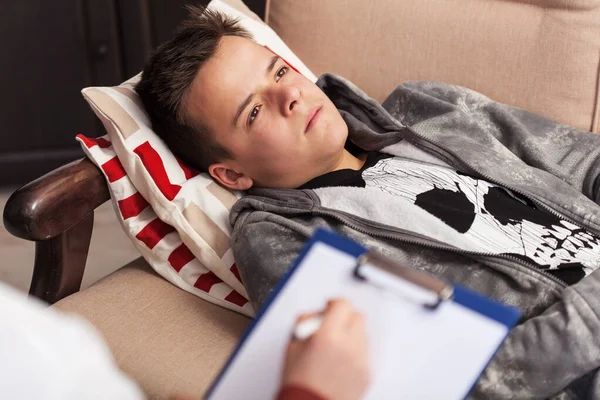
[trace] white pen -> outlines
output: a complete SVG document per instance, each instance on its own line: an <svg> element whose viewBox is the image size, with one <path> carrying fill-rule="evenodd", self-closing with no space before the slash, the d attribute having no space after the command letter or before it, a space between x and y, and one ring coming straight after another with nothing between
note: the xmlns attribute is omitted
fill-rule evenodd
<svg viewBox="0 0 600 400"><path fill-rule="evenodd" d="M313 316L297 323L295 326L293 335L295 339L300 340L305 340L311 337L320 327L322 323L322 317L318 316Z"/></svg>

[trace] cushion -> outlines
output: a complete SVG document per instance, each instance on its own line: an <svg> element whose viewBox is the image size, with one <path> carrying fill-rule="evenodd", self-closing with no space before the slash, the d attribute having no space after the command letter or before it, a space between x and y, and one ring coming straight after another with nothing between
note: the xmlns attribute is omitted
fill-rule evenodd
<svg viewBox="0 0 600 400"><path fill-rule="evenodd" d="M229 242L231 230L228 217L230 208L242 194L224 189L207 174L195 171L176 158L152 130L146 113L134 89L139 75L116 87L93 87L84 89L82 93L109 133L105 137L94 139L78 136L86 155L103 171L108 182L113 204L124 229L142 255L159 274L184 290L220 305L247 315L253 315L253 310L239 276ZM317 80L276 35L238 0L227 3L220 0L213 0L208 7L242 18L242 23L254 36L259 43L267 46L287 60L310 79Z"/></svg>
<svg viewBox="0 0 600 400"><path fill-rule="evenodd" d="M85 290L72 295L58 302L53 306L63 311L76 313L86 318L102 333L121 369L133 378L151 399L165 399L175 392L191 394L199 398L213 381L234 348L241 335L250 322L249 318L209 303L179 289L159 277L141 257Z"/></svg>
<svg viewBox="0 0 600 400"><path fill-rule="evenodd" d="M381 101L401 82L409 80L432 80L461 85L483 93L495 100L517 106L582 129L600 132L600 2L588 0L553 1L533 0L403 0L366 1L362 0L279 0L269 2L267 21L280 36L315 73L332 72L345 76L375 99Z"/></svg>

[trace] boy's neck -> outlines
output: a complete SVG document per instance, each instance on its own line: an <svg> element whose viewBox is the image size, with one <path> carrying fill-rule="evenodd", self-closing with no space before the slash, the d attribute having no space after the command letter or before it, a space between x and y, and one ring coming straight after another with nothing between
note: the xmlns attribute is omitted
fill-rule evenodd
<svg viewBox="0 0 600 400"><path fill-rule="evenodd" d="M363 166L366 160L368 153L364 153L357 157L351 154L348 150L344 149L341 160L337 166L337 167L332 170L335 171L345 169L360 170Z"/></svg>

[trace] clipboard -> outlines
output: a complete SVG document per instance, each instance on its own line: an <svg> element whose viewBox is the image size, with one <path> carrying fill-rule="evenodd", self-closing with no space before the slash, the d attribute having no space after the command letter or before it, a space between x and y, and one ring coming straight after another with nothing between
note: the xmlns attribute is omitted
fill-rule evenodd
<svg viewBox="0 0 600 400"><path fill-rule="evenodd" d="M289 341L298 315L323 309L328 299L345 297L365 315L369 340L372 383L365 397L369 400L402 399L461 399L467 397L479 377L511 329L518 321L520 313L516 308L503 305L459 285L444 281L428 273L403 266L346 238L318 228L299 254L295 262L274 289L204 398L209 400L250 399L274 399L279 388L286 348Z"/></svg>

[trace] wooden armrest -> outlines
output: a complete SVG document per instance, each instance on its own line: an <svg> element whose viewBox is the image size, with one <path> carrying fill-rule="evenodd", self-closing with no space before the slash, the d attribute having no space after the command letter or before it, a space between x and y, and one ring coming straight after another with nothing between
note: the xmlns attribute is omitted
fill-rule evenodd
<svg viewBox="0 0 600 400"><path fill-rule="evenodd" d="M110 198L108 187L100 170L89 159L81 159L63 166L18 189L9 199L5 207L3 216L6 229L15 236L36 242L35 252L34 271L29 293L51 304L79 290L82 280L93 228L93 210Z"/></svg>
<svg viewBox="0 0 600 400"><path fill-rule="evenodd" d="M4 210L4 225L11 234L24 239L34 241L47 240L57 236L75 225L100 205L110 198L108 188L105 179L99 169L89 159L80 159L65 165L23 186L10 196Z"/></svg>

